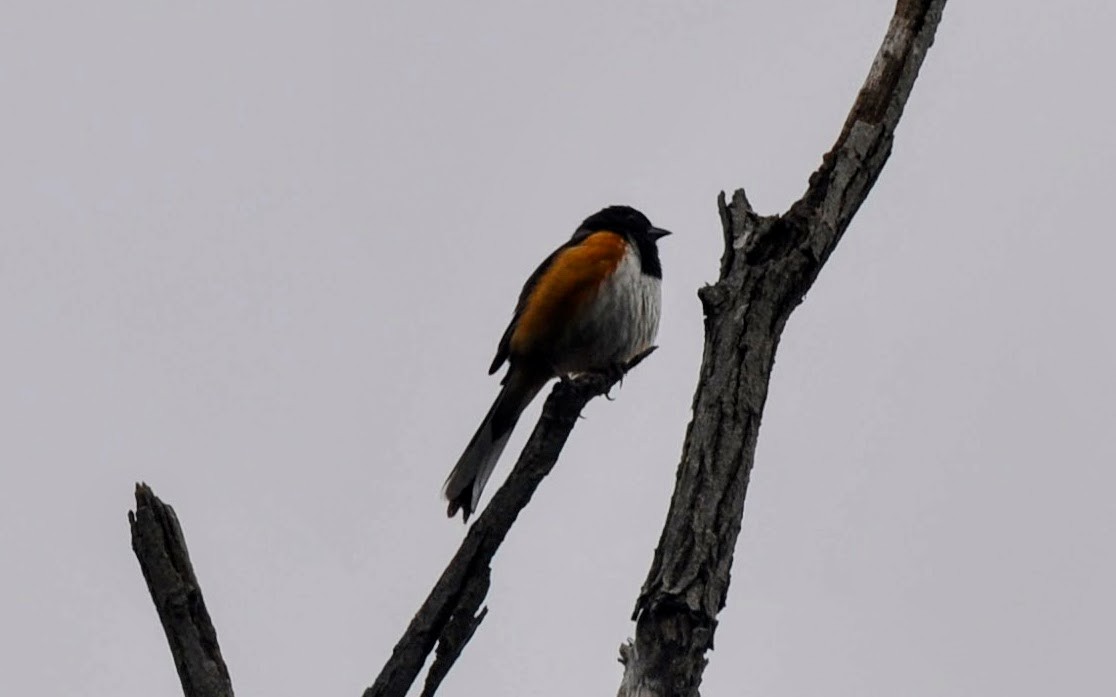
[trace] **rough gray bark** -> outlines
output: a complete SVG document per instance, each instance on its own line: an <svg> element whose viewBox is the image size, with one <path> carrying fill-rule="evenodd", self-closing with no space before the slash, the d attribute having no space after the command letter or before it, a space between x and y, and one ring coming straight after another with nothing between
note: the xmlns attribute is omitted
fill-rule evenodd
<svg viewBox="0 0 1116 697"><path fill-rule="evenodd" d="M811 178L806 194L781 216L757 216L741 189L726 203L723 192L719 199L725 246L718 283L701 289L706 336L703 360L671 505L650 570L635 606L636 637L620 648L625 669L619 697L696 697L720 611L724 607L763 408L778 342L788 317L805 295L871 189L890 154L894 132L940 19L946 0L899 0L888 31L837 141Z"/></svg>
<svg viewBox="0 0 1116 697"><path fill-rule="evenodd" d="M210 620L190 559L182 531L173 509L158 498L146 484L136 484L136 510L128 514L131 531L132 546L139 563L166 635L184 692L185 697L232 697L233 691L228 671L221 655L215 630Z"/></svg>
<svg viewBox="0 0 1116 697"><path fill-rule="evenodd" d="M511 473L469 530L459 549L395 647L391 656L372 686L364 692L364 697L404 697L437 642L438 649L424 686L423 697L432 696L486 613L486 609L477 614L488 590L492 559L521 510L526 506L538 485L553 467L584 406L593 398L607 393L622 376L586 375L570 381L557 383L546 401L540 418ZM650 350L631 362L624 371L631 369L649 355Z"/></svg>

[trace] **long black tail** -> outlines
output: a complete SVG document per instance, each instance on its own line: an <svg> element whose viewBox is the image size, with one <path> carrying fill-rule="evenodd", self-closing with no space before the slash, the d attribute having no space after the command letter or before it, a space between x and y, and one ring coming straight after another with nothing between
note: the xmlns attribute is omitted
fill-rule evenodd
<svg viewBox="0 0 1116 697"><path fill-rule="evenodd" d="M521 413L537 394L549 378L513 368L509 373L501 391L444 484L443 493L448 502L448 516L453 517L460 508L466 522L477 506L482 491L508 441Z"/></svg>

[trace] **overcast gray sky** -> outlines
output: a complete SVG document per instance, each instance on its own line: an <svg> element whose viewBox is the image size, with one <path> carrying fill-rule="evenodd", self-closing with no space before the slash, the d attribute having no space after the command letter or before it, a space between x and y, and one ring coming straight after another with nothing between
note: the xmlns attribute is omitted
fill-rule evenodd
<svg viewBox="0 0 1116 697"><path fill-rule="evenodd" d="M701 316L695 290L715 277L720 250L715 194L743 186L761 213L785 210L834 139L891 15L891 1L147 3L6 3L0 14L0 321L0 656L0 695L174 695L179 689L169 653L129 545L126 521L134 480L144 480L177 509L240 695L357 695L372 679L464 532L445 516L438 489L498 389L485 371L524 278L588 214L609 203L631 203L677 234L664 242L664 313L659 352L626 380L615 402L596 401L497 559L488 618L442 689L445 695L612 695L621 675L617 655L666 510L701 353ZM950 2L881 180L785 333L771 387L731 590L704 685L705 695L1112 695L1116 615L1114 387L1112 186L1116 155L1111 2Z"/></svg>

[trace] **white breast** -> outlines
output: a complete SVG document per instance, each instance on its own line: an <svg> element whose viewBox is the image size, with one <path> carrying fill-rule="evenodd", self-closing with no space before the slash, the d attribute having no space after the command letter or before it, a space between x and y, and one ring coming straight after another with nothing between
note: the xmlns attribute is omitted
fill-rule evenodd
<svg viewBox="0 0 1116 697"><path fill-rule="evenodd" d="M563 339L561 349L555 353L560 357L560 364L554 367L560 372L567 373L606 369L626 362L652 345L657 334L661 307L661 280L642 273L638 252L630 247L610 278L603 283L594 299Z"/></svg>

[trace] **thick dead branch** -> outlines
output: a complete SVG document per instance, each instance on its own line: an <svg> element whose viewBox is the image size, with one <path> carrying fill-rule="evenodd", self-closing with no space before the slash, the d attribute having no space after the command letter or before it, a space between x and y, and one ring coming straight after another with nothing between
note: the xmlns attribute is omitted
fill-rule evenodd
<svg viewBox="0 0 1116 697"><path fill-rule="evenodd" d="M404 697L437 642L438 650L422 694L427 697L433 694L488 610L478 612L488 589L492 559L521 510L525 507L541 481L553 467L584 406L593 398L608 392L621 376L585 375L570 381L557 383L544 404L542 414L511 473L469 530L458 551L415 616L373 685L364 692L364 697ZM650 351L630 362L627 371L649 355Z"/></svg>
<svg viewBox="0 0 1116 697"><path fill-rule="evenodd" d="M900 0L880 49L836 143L811 178L806 194L781 216L761 217L753 211L743 191L737 191L730 202L718 199L726 241L719 282L700 291L706 317L706 339L701 370L670 509L653 561L635 608L636 638L620 648L624 672L620 697L696 697L720 612L724 608L758 432L777 345L788 317L803 298L874 184L891 152L893 134L940 19L946 0Z"/></svg>
<svg viewBox="0 0 1116 697"><path fill-rule="evenodd" d="M221 654L215 630L210 620L189 556L182 530L172 507L162 502L146 484L136 485L136 510L128 515L131 531L132 546L139 563L166 635L184 692L185 697L232 697L233 691L228 671Z"/></svg>

